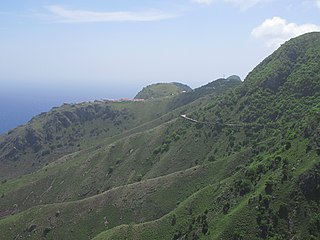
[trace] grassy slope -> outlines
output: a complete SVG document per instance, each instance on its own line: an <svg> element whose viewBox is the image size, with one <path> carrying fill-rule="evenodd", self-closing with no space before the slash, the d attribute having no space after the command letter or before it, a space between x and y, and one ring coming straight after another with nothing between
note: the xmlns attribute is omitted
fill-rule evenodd
<svg viewBox="0 0 320 240"><path fill-rule="evenodd" d="M99 143L99 148L94 147L67 155L59 159L40 170L31 174L21 177L16 180L10 180L0 185L1 199L1 211L11 210L15 212L18 212L40 204L62 202L84 198L105 191L109 188L143 179L147 179L186 169L196 165L206 159L206 154L211 151L208 148L199 155L195 150L195 159L188 159L190 155L190 151L194 146L194 142L188 142L187 139L195 139L196 143L199 133L193 136L194 132L186 133L191 124L180 119L176 119L158 127L142 132L135 133L134 129L129 136L125 136L110 144L103 145L101 141ZM181 150L181 157L171 158L171 152L177 152L177 148L181 148L179 141L189 143L183 147L187 150ZM192 188L186 184L186 190L181 193L177 202L183 199L194 190L197 185ZM154 150L165 144L170 145L170 149L159 153L154 153ZM189 110L202 104L204 99L199 99L199 101L192 103L188 108ZM161 169L158 165L165 165L162 163L171 161L173 167ZM179 115L180 111L186 112L184 107L169 114L174 116ZM197 180L197 184L202 183L207 184L210 178L203 179L201 174L201 179ZM176 190L183 189L182 184L175 183ZM148 129L151 125L148 124L141 129ZM182 164L175 166L175 162L182 161ZM166 189L159 195L169 193ZM171 198L169 206L173 209L175 202L172 206ZM169 119L173 116L163 116L164 119ZM120 174L124 172L130 172L133 174ZM149 146L144 148L138 148L142 145ZM179 131L171 133L173 128ZM180 125L184 128L175 128ZM21 215L29 214L28 211ZM185 164L186 158L189 164ZM110 168L114 169L111 173Z"/></svg>
<svg viewBox="0 0 320 240"><path fill-rule="evenodd" d="M222 78L195 89L192 91L176 96L172 99L168 105L168 108L172 110L178 107L183 106L199 98L209 94L214 93L215 95L222 94L228 89L233 88L240 86L242 82L240 78L236 76L231 76L226 79Z"/></svg>
<svg viewBox="0 0 320 240"><path fill-rule="evenodd" d="M48 238L62 238L68 234L78 239L97 236L98 239L242 239L289 239L294 238L317 239L320 233L317 226L319 209L317 202L319 195L318 183L320 167L315 166L319 161L319 117L320 108L319 91L313 92L313 89L319 89L319 62L313 60L319 57L319 34L310 34L299 38L282 47L253 71L248 77L244 85L234 91L214 99L206 98L196 109L191 109L191 113L184 109L189 116L205 123L195 124L182 119L176 119L154 128L150 128L119 139L115 142L98 149L91 148L76 156L72 156L60 166L58 162L34 174L35 179L49 183L27 188L22 186L27 182L33 184L29 175L25 180L10 181L1 185L0 191L6 193L0 201L8 208L11 200L20 198L9 195L15 193L22 197L20 190L29 189L37 189L43 185L44 194L36 193L46 202L50 202L51 197L70 191L74 196L75 201L58 204L36 206L25 211L23 207L14 206L23 212L0 220L0 228L6 238L21 235L38 239L46 227L51 227ZM78 200L79 186L84 186L90 189L99 190L103 182L112 188L118 184L122 186L83 200ZM48 172L54 173L57 168L55 177L65 176L74 183L65 184L73 188L67 189L60 182L49 178ZM287 75L277 74L282 71L274 61L285 62L291 67ZM299 44L301 40L305 48L299 47L298 57L292 57L292 43ZM34 222L37 226L36 230L30 233L25 231ZM304 87L303 82L295 79L311 76ZM240 122L241 126L230 127L223 124ZM255 76L260 76L259 70L264 77L255 82ZM28 197L26 203L36 205L40 202L34 203ZM62 166L70 167L70 172L64 171ZM81 216L74 217L81 208ZM57 210L61 212L58 217L54 216ZM105 227L105 216L108 221ZM110 174L110 164L113 168Z"/></svg>
<svg viewBox="0 0 320 240"><path fill-rule="evenodd" d="M86 103L71 105L64 105L49 112L40 115L34 118L25 126L20 127L10 131L7 136L2 136L3 140L0 143L0 179L2 180L18 176L23 174L32 172L42 168L47 164L64 155L72 152L87 148L92 145L96 145L104 139L121 134L124 132L157 118L166 113L167 109L167 105L170 99L164 99L142 102L126 102L120 103L104 102Z"/></svg>
<svg viewBox="0 0 320 240"><path fill-rule="evenodd" d="M19 211L26 209L31 206L46 203L60 202L81 199L107 190L112 187L134 182L140 179L145 179L159 176L185 169L203 162L206 158L206 154L211 151L209 142L202 144L203 150L199 154L199 149L191 139L205 141L207 140L199 138L199 133L188 132L189 125L184 120L178 119L170 122L170 120L189 110L198 108L206 102L210 98L204 97L186 106L181 107L156 119L128 130L120 134L100 140L97 145L74 153L65 155L42 169L14 180L9 180L0 185L1 204L0 211L12 208L12 198L19 207ZM137 108L136 114L143 115L150 105L145 103L133 103ZM154 151L165 146L169 149L155 154ZM132 107L132 103L121 103L116 106L123 108L127 105ZM143 144L146 148L140 148ZM168 124L160 125L164 122ZM120 174L124 172L129 174Z"/></svg>
<svg viewBox="0 0 320 240"><path fill-rule="evenodd" d="M242 157L238 156L234 156L230 161L219 161L201 166L197 166L186 170L177 172L160 177L144 180L143 181L114 188L101 194L83 200L72 202L66 202L59 204L42 205L30 209L10 217L0 220L0 226L3 237L7 237L20 235L25 236L31 233L23 231L33 224L37 225L37 231L31 234L34 239L38 238L46 227L52 228L52 232L47 236L54 239L58 238L63 239L70 235L70 230L75 229L80 229L81 225L81 231L75 231L69 239L80 239L88 235L92 237L101 231L124 223L149 221L160 217L173 210L181 202L186 198L207 185L216 183L227 175L231 175L234 170L234 166L232 162L242 162ZM59 217L55 217L56 211L60 212ZM104 216L109 221L105 224Z"/></svg>
<svg viewBox="0 0 320 240"><path fill-rule="evenodd" d="M219 141L224 152L231 153L238 150L239 145L251 145L256 155L247 161L234 178L226 179L227 183L222 193L215 199L214 187L202 189L203 194L190 205L194 207L200 205L199 211L189 216L185 213L187 208L178 208L168 215L158 220L136 225L120 226L98 235L96 239L133 239L168 239L196 239L200 237L204 239L290 239L294 237L298 239L316 239L320 236L317 223L319 208L314 200L319 200L319 191L317 187L317 165L319 161L319 117L320 103L318 90L320 85L319 62L314 61L319 57L320 42L319 34L309 34L301 37L290 42L281 48L259 66L248 77L243 87L223 97L220 102L215 102L192 114L193 118L209 122L211 127L218 129L219 125L214 123L233 122L242 122L250 124L257 124L254 130L247 128L243 130L229 130L228 142ZM177 226L172 226L172 218L176 218ZM280 68L287 66L291 66L289 71ZM262 125L271 127L261 130ZM222 213L225 206L229 211ZM308 79L304 83L299 79ZM255 77L262 80L255 81ZM178 225L179 219L183 222ZM284 62L288 64L278 64Z"/></svg>
<svg viewBox="0 0 320 240"><path fill-rule="evenodd" d="M58 108L53 108L50 112L41 114L33 119L27 124L10 131L5 135L0 135L0 180L10 179L27 173L31 173L42 168L51 162L67 154L101 144L106 144L128 135L154 127L178 116L186 111L186 109L192 109L202 102L196 100L209 94L217 95L235 86L230 84L230 86L218 88L210 92L197 96L189 106L176 106L175 102L171 97L151 100L142 102L123 102L119 103L95 101L90 103L70 104L65 104ZM177 111L171 111L173 106ZM177 95L175 99L180 98Z"/></svg>
<svg viewBox="0 0 320 240"><path fill-rule="evenodd" d="M246 195L242 196L234 192L234 182L242 176L240 172L228 178L218 184L216 183L203 188L188 198L173 211L158 220L148 222L135 225L122 225L99 234L95 239L173 239L175 235L189 239L196 235L203 239L259 239L260 231L260 227L256 220L257 216L260 211L265 211L262 201L266 200L265 186L270 176L274 176L282 177L278 169L263 173L258 183L256 183L255 190ZM316 208L307 204L301 195L299 195L292 199L291 192L296 190L294 184L287 182L282 185L279 181L274 189L273 195L276 197L272 202L268 208L269 214L274 214L272 218L277 219L277 227L273 230L278 232L276 239L289 239L295 235L299 240L308 235L307 229L310 216ZM292 173L292 180L294 180L294 175L298 175L318 162L318 158L314 152L308 156L310 161L302 161ZM292 221L292 233L288 232L288 219L279 217L279 208L285 204L288 209L299 209L295 216L290 216ZM291 151L283 155L289 157L295 156L304 157L299 148ZM222 212L227 203L231 205L227 213ZM206 234L202 233L206 222L209 225ZM309 215L304 217L299 214L305 212ZM176 219L176 223L172 224L172 219ZM261 201L259 201L259 195L263 196ZM297 198L301 201L297 203Z"/></svg>
<svg viewBox="0 0 320 240"><path fill-rule="evenodd" d="M15 199L15 203L19 205L19 210L25 209L36 204L58 202L81 199L105 191L111 187L118 186L137 181L141 179L146 179L164 175L189 168L207 161L214 140L207 137L200 137L205 134L202 129L197 129L191 124L181 119L177 119L152 129L130 135L110 144L98 148L93 148L64 157L41 170L32 174L24 176L16 180L10 180L0 186L0 194L5 194L1 200L1 211L8 209L12 206L12 199ZM157 149L163 149L159 153ZM128 174L121 174L124 172Z"/></svg>

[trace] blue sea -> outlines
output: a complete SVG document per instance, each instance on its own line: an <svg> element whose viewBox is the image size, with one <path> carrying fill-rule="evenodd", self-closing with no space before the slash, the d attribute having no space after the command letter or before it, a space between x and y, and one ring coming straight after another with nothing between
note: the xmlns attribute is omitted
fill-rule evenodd
<svg viewBox="0 0 320 240"><path fill-rule="evenodd" d="M101 86L82 86L74 87L58 85L54 86L37 86L25 84L24 85L16 84L1 84L0 89L0 134L2 134L13 128L26 123L34 116L43 112L49 111L52 107L59 106L66 102L69 103L73 103L98 99L112 98L113 99L127 97L134 97L140 87L138 86L126 86L128 87L118 86L109 87Z"/></svg>

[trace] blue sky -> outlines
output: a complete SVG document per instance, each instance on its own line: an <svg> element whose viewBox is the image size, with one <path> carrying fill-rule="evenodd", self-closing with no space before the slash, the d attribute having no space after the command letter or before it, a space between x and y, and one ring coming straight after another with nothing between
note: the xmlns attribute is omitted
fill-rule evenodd
<svg viewBox="0 0 320 240"><path fill-rule="evenodd" d="M1 0L0 7L0 81L2 86L15 87L35 86L53 89L80 89L91 94L93 98L118 96L123 87L122 95L131 96L144 85L156 82L165 82L178 81L196 87L225 75L237 74L243 78L261 61L285 41L302 33L320 30L320 0L314 0L148 0L91 0L83 1L59 0L55 1L43 0Z"/></svg>

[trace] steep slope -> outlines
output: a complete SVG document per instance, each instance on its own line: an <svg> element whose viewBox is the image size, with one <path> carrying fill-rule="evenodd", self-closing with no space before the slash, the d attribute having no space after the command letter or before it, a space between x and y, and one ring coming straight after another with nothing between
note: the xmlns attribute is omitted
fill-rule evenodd
<svg viewBox="0 0 320 240"><path fill-rule="evenodd" d="M152 178L171 173L175 171L186 169L193 165L195 160L189 158L190 152L194 147L194 143L189 141L189 135L186 128L176 128L176 120L170 121L188 110L199 108L207 99L200 99L190 104L164 114L168 101L156 100L144 102L109 103L94 103L121 109L127 109L139 117L127 119L127 125L133 119L140 123L137 127L129 128L118 135L103 135L98 138L90 138L85 135L80 139L90 141L79 149L70 154L66 151L62 156L53 157L54 151L40 158L43 162L46 156L52 156L53 162L44 164L40 170L34 169L31 174L21 176L21 171L14 172L21 177L14 180L4 180L0 188L1 202L0 212L12 209L12 199L19 207L16 211L21 211L38 204L60 202L82 199L107 190L113 187L134 182L142 179ZM43 115L50 116L57 112L64 112L66 106L64 106L32 119L31 124L42 127L48 120L43 118ZM101 127L109 126L104 122L97 125L96 121L101 121L98 115L96 119L91 120L99 131ZM162 116L149 122L144 119L151 116L153 110L156 116L162 114ZM181 143L175 143L185 135L184 151L181 147ZM204 159L209 148L207 144L203 144L205 151L201 154ZM83 124L76 124L76 128L86 129L89 125ZM13 163L23 165L22 159L16 159ZM28 159L32 165L34 159ZM3 165L8 168L4 160ZM199 155L195 150L195 156ZM175 164L180 160L181 164ZM71 122L70 128L74 127ZM71 152L73 149L66 148ZM80 107L77 104L74 108ZM164 106L159 108L160 104ZM150 114L145 117L146 113ZM178 151L182 152L177 155ZM143 148L140 146L148 146ZM122 174L124 172L129 174Z"/></svg>
<svg viewBox="0 0 320 240"><path fill-rule="evenodd" d="M266 88L272 91L281 90L281 87L286 87L287 90L300 96L311 96L315 94L319 94L319 71L318 67L319 61L319 33L310 33L291 40L281 47L273 54L267 58L260 64L257 66L256 70L250 73L246 80L248 83L259 84L262 88Z"/></svg>
<svg viewBox="0 0 320 240"><path fill-rule="evenodd" d="M319 88L320 33L312 33L289 41L252 71L241 86L221 94L210 94L172 111L167 110L172 98L164 105L165 112L162 116L113 136L104 138L79 151L56 160L47 166L31 174L4 182L0 186L0 204L1 210L0 231L3 238L22 238L39 239L44 236L49 239L85 239L95 237L99 239L298 239L316 239L320 237L319 222L319 208L320 100L319 91L308 92ZM282 61L291 66L289 71L284 74L279 66ZM296 58L290 57L294 46L300 46Z"/></svg>
<svg viewBox="0 0 320 240"><path fill-rule="evenodd" d="M85 149L90 146L98 144L103 139L118 135L140 125L158 118L167 112L167 104L170 99L141 102L121 102L97 101L89 103L69 104L65 104L58 108L53 108L50 112L41 114L35 117L27 124L10 131L5 135L1 136L0 143L0 181L35 171L66 154Z"/></svg>
<svg viewBox="0 0 320 240"><path fill-rule="evenodd" d="M192 90L189 86L179 83L174 83L161 83L153 84L143 88L135 97L135 99L153 99L157 98L168 97L191 91Z"/></svg>
<svg viewBox="0 0 320 240"><path fill-rule="evenodd" d="M122 101L118 102L108 101L98 101L86 103L72 104L64 104L63 106L53 108L50 112L41 114L33 118L28 124L19 127L10 131L6 134L0 136L0 181L7 180L24 174L33 172L43 167L65 155L73 152L80 151L89 147L99 145L103 142L111 142L124 136L153 127L178 116L182 112L184 107L177 111L173 112L171 108L176 100L171 95L170 97L137 102L133 101ZM235 87L235 85L216 84L217 88L213 91L193 97L188 103L192 102L210 93L216 95ZM190 88L179 83L170 84L176 86L181 90Z"/></svg>
<svg viewBox="0 0 320 240"><path fill-rule="evenodd" d="M146 180L112 189L96 196L79 201L67 202L59 204L54 204L42 205L0 220L0 226L3 236L7 238L11 236L20 236L24 237L30 235L31 239L38 239L46 228L50 228L49 239L78 239L82 239L88 236L93 237L100 232L125 223L150 221L159 218L172 210L194 192L212 182L218 181L225 174L231 174L235 167L231 164L241 160L241 155L227 162L221 161L203 166L198 166L182 171L177 172L160 177ZM36 225L38 231L27 231L28 227ZM219 173L219 168L224 170Z"/></svg>
<svg viewBox="0 0 320 240"><path fill-rule="evenodd" d="M226 90L240 86L242 82L241 81L240 77L233 75L235 76L231 76L226 79L222 78L211 82L205 85L195 89L192 91L176 96L169 102L168 107L171 110L187 104L197 99L210 94L214 94L215 96L226 92Z"/></svg>
<svg viewBox="0 0 320 240"><path fill-rule="evenodd" d="M191 119L196 119L195 128L202 128L220 143L211 160L217 160L216 156L233 155L246 147L251 148L253 156L246 159L244 164L238 165L237 170L232 176L225 176L223 183L210 185L200 190L173 211L158 220L136 225L120 226L100 234L96 239L186 239L316 239L320 238L319 217L319 205L320 190L319 186L320 124L320 98L319 94L320 78L319 70L320 66L320 33L311 33L291 40L264 61L248 75L243 86L213 102L189 115ZM290 65L290 70L282 69ZM233 123L233 128L226 127ZM297 53L293 59L292 52Z"/></svg>

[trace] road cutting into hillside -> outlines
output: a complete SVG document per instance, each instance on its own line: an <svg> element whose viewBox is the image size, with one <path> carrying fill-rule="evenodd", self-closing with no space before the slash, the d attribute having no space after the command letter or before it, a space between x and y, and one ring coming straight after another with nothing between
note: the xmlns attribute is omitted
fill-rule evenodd
<svg viewBox="0 0 320 240"><path fill-rule="evenodd" d="M209 122L204 122L196 120L186 116L187 115L180 115L180 117L191 122L201 124L207 124L212 126L221 125L219 126L236 127L246 127L248 126L253 127L262 126L266 126L268 125L253 123L214 123L216 124ZM276 124L272 124L269 126L273 126Z"/></svg>

